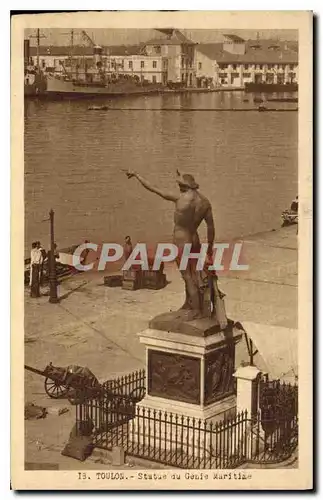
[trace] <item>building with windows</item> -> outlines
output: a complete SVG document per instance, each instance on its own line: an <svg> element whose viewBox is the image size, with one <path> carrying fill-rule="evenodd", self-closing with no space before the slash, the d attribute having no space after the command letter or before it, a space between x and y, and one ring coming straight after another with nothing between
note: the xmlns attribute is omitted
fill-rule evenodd
<svg viewBox="0 0 323 500"><path fill-rule="evenodd" d="M170 28L171 29L161 29L159 30L163 36L146 42L143 49L148 56L152 57L161 56L164 60L164 68L166 73L165 78L165 83L169 82L174 83L181 84L186 87L190 87L195 86L195 75L196 71L195 66L195 47L197 44L193 42L183 35L179 30Z"/></svg>
<svg viewBox="0 0 323 500"><path fill-rule="evenodd" d="M166 83L167 63L162 56L147 56L144 51L142 46L118 46L114 47L103 47L100 62L102 69L107 73L118 75L119 74L134 76L139 80L154 83ZM49 47L39 46L39 64L42 71L49 73L63 74L65 70L71 73L71 67L73 72L78 72L78 77L83 71L90 72L95 69L97 64L92 47L74 46L72 52L69 46L55 46ZM30 58L33 65L37 65L37 51L36 47L30 47Z"/></svg>
<svg viewBox="0 0 323 500"><path fill-rule="evenodd" d="M104 60L104 67L107 73L115 72L116 74L120 74L134 76L142 82L159 83L166 84L166 69L165 60L162 56L151 57L144 54L135 54L131 55L115 55L107 56Z"/></svg>
<svg viewBox="0 0 323 500"><path fill-rule="evenodd" d="M170 28L157 30L161 35L140 45L106 47L77 45L73 47L63 46L40 47L37 54L37 47L30 47L28 53L29 63L36 65L39 57L39 65L42 71L56 74L77 73L77 78L80 79L97 71L98 67L113 78L118 78L118 75L126 75L144 83L154 83L173 86L211 88L223 87L234 88L243 88L246 83L298 83L298 53L296 44L269 40L246 41L235 35L224 35L222 43L197 44L191 41L178 30Z"/></svg>
<svg viewBox="0 0 323 500"><path fill-rule="evenodd" d="M196 81L198 87L228 87L243 88L246 83L298 83L298 53L295 45L271 40L245 40L235 35L224 35L223 43L207 44L201 44L196 47Z"/></svg>
<svg viewBox="0 0 323 500"><path fill-rule="evenodd" d="M102 69L107 73L129 75L143 82L158 83L165 85L169 83L175 83L184 86L195 86L195 43L186 38L178 29L162 29L159 37L151 40L143 44L134 46L120 46L102 47L101 62ZM62 74L66 70L71 73L71 65L78 70L78 78L83 71L90 72L95 66L94 47L79 46L75 45L72 49L67 46L54 46L50 47L40 46L38 56L36 47L30 47L30 58L35 66L38 58L41 71Z"/></svg>

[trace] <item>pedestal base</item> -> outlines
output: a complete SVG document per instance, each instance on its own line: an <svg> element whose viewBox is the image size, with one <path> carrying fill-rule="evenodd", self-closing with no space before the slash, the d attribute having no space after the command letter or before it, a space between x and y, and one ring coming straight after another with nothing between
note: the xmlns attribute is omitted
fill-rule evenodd
<svg viewBox="0 0 323 500"><path fill-rule="evenodd" d="M171 457L174 463L177 458L181 460L190 458L193 464L197 461L205 459L212 461L226 447L231 450L238 444L234 442L233 434L230 434L230 426L221 424L217 427L217 422L223 421L224 417L235 416L235 397L231 396L213 404L206 408L201 408L183 403L170 404L166 399L147 396L136 407L136 416L130 423L129 437L135 449L166 457Z"/></svg>
<svg viewBox="0 0 323 500"><path fill-rule="evenodd" d="M152 410L176 413L181 416L190 417L203 420L220 419L233 414L235 406L235 382L233 377L235 354L235 344L242 338L242 330L231 321L225 330L220 330L211 319L204 318L190 323L187 334L178 332L182 327L177 323L176 332L149 328L139 334L140 342L146 345L146 379L147 395L140 404Z"/></svg>
<svg viewBox="0 0 323 500"><path fill-rule="evenodd" d="M207 422L213 421L213 423L234 416L236 412L236 396L233 394L226 397L207 406L196 405L157 397L148 395L136 405L139 408L144 408L153 412L162 412L163 415L168 414L178 415L179 417L183 417L191 419L201 420Z"/></svg>
<svg viewBox="0 0 323 500"><path fill-rule="evenodd" d="M136 416L130 423L130 438L138 453L146 453L150 456L157 456L166 463L189 463L193 467L199 467L202 460L212 463L220 452L224 455L233 452L236 445L233 440L236 436L231 431L228 419L236 414L235 382L233 376L235 361L235 344L241 339L243 330L230 321L226 330L221 330L214 320L206 318L183 322L182 314L175 313L159 316L152 321L149 328L139 334L140 340L146 347L146 383L147 393L144 399L136 405Z"/></svg>

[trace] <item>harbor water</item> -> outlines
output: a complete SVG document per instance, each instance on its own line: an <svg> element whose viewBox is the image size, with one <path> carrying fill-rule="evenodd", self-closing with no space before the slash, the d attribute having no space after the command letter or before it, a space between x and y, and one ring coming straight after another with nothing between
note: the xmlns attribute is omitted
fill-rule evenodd
<svg viewBox="0 0 323 500"><path fill-rule="evenodd" d="M55 212L55 238L60 249L87 239L96 242L123 242L124 236L130 234L134 242L141 241L152 243L171 240L173 221L173 204L148 192L134 179L128 180L124 171L128 169L136 170L159 188L176 191L176 171L193 174L200 185L200 191L209 198L213 207L217 240L230 239L279 227L281 214L297 193L297 143L298 129L297 112L258 112L251 93L231 92L167 94L152 96L129 96L91 100L57 101L25 101L25 253L27 257L32 241L39 240L47 247L49 243L49 226L45 220L51 207ZM289 103L270 103L273 107L287 110L296 106ZM87 108L91 106L108 106L109 110L91 111ZM236 107L245 111L236 112ZM255 107L255 111L246 110Z"/></svg>

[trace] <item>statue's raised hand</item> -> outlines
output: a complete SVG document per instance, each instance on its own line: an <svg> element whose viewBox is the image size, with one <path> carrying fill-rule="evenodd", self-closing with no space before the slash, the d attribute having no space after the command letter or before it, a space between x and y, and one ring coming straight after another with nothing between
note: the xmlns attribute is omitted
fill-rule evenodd
<svg viewBox="0 0 323 500"><path fill-rule="evenodd" d="M133 177L136 177L136 172L129 170L126 172L126 174L128 178L129 179Z"/></svg>

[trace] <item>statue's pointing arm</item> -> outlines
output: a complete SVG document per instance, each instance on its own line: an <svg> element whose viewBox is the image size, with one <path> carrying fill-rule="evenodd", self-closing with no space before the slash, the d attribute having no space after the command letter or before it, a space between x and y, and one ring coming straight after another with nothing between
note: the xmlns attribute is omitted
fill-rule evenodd
<svg viewBox="0 0 323 500"><path fill-rule="evenodd" d="M135 177L136 177L143 186L149 191L154 193L158 195L164 199L169 201L176 202L178 198L179 197L171 193L166 192L157 188L153 186L145 179L137 173L128 171L127 174L128 178Z"/></svg>

